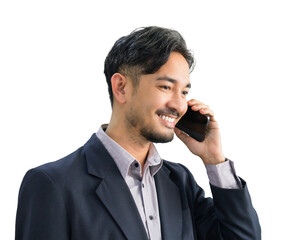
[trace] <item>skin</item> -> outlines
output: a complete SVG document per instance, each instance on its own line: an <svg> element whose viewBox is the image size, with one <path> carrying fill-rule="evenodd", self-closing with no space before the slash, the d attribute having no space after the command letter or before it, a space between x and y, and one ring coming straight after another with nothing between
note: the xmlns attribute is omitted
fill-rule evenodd
<svg viewBox="0 0 287 240"><path fill-rule="evenodd" d="M118 143L141 163L143 169L144 164L151 142L142 132L143 129L162 137L166 142L172 140L174 133L188 148L192 153L200 157L205 164L217 164L225 161L221 143L220 134L217 121L215 120L213 111L206 105L199 101L194 99L187 101L186 96L190 88L189 71L189 67L187 62L181 54L173 52L166 63L156 72L152 74L141 75L138 86L135 88L129 78L119 73L115 73L111 79L114 97L114 101L112 114L110 122L105 133ZM198 142L174 126L187 110L187 103L194 110L199 111L210 116L210 123L206 138L203 142ZM173 123L164 120L159 116L164 114L174 119Z"/></svg>

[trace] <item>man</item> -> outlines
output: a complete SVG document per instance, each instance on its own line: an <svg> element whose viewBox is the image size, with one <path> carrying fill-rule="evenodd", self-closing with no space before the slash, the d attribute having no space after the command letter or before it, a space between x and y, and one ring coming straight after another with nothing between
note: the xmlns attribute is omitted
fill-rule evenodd
<svg viewBox="0 0 287 240"><path fill-rule="evenodd" d="M105 63L105 73L112 106L112 116L109 124L101 127L84 146L64 158L28 171L24 178L20 189L16 225L16 240L66 240L70 239L81 240L99 239L104 240L119 240L123 239L138 240L165 240L208 239L212 240L223 239L250 239L254 240L261 239L259 222L244 181L236 176L232 162L225 157L222 151L219 128L212 111L208 106L195 99L187 101L186 96L190 88L189 73L194 61L181 35L173 30L156 27L147 27L135 31L117 41L107 56ZM162 160L156 150L154 142L170 142L175 134L179 137L192 153L200 157L206 166L214 199L204 197L204 192L196 183L191 173L182 165ZM203 142L198 142L174 127L187 110L187 104L194 110L211 117L207 135Z"/></svg>

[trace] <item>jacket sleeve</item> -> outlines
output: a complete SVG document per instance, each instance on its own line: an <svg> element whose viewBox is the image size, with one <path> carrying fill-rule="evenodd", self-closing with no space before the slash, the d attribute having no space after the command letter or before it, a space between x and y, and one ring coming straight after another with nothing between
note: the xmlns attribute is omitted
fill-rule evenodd
<svg viewBox="0 0 287 240"><path fill-rule="evenodd" d="M26 173L21 185L19 193L16 221L16 225L15 240L65 240L69 239L68 232L67 214L61 191L52 179L45 173L37 169L32 169Z"/></svg>
<svg viewBox="0 0 287 240"><path fill-rule="evenodd" d="M261 240L261 230L258 217L254 208L253 207L249 193L245 181L241 179L242 183L242 189L225 189L216 187L211 185L211 190L213 195L213 199L205 197L205 194L203 189L197 185L191 173L184 167L188 173L189 179L189 187L187 191L193 191L188 195L192 197L191 206L192 211L197 238L201 240L209 240L207 239L218 240L225 239L229 240L233 239L240 240Z"/></svg>

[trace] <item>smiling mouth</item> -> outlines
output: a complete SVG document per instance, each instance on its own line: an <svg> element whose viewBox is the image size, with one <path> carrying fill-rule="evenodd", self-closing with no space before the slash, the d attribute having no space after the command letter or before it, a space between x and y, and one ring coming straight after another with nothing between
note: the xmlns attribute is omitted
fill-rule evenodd
<svg viewBox="0 0 287 240"><path fill-rule="evenodd" d="M170 117L166 115L160 114L158 114L159 117L166 121L170 123L174 123L176 118Z"/></svg>

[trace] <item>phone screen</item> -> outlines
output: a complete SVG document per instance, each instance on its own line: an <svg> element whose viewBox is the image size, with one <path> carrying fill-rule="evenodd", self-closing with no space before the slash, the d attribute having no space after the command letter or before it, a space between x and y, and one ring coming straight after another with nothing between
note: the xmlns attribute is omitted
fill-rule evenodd
<svg viewBox="0 0 287 240"><path fill-rule="evenodd" d="M188 109L184 116L182 117L176 125L176 127L188 134L191 137L195 139L200 142L204 140L209 122L209 116L207 115L202 114L198 111L193 111L189 105Z"/></svg>

